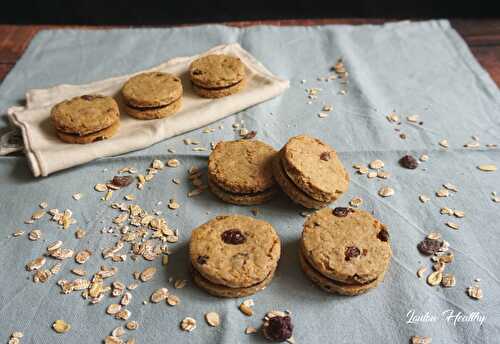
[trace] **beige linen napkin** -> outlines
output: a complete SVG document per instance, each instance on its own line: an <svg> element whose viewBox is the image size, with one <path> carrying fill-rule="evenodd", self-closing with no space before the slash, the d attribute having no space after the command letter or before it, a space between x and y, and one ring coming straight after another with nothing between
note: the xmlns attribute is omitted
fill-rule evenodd
<svg viewBox="0 0 500 344"><path fill-rule="evenodd" d="M26 95L27 104L26 108L10 108L8 114L10 121L21 129L24 145L24 149L33 173L36 177L49 175L51 173L88 162L100 157L116 155L144 148L163 140L209 124L222 118L279 95L289 87L289 82L273 75L258 61L238 44L231 44L217 46L200 55L175 58L148 70L167 72L180 76L184 85L183 107L180 112L169 118L147 121L143 121L132 118L122 111L121 126L118 133L113 138L85 145L67 144L57 138L49 119L51 107L62 100L80 95L95 93L114 96L118 95L123 83L131 76L138 73L103 80L84 85L61 85L46 89L36 89L28 91ZM247 87L241 92L221 99L206 99L198 96L192 91L187 71L192 60L209 53L224 53L237 56L242 60L246 67L248 82ZM116 97L119 102L121 97Z"/></svg>

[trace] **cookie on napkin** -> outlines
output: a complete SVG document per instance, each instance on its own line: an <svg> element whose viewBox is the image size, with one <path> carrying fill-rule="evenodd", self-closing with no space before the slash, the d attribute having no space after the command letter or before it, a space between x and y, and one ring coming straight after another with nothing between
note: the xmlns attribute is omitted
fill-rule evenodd
<svg viewBox="0 0 500 344"><path fill-rule="evenodd" d="M120 115L118 106L115 100L111 97L99 95L83 95L58 103L52 108L50 116L51 121L56 130L56 134L62 141L70 143L83 144L91 143L112 137L118 130L120 123Z"/></svg>
<svg viewBox="0 0 500 344"><path fill-rule="evenodd" d="M137 119L146 120L164 118L172 115L178 112L182 106L182 100L183 90L181 81L178 77L168 73L158 72L148 72L136 75L128 80L124 85L121 92L125 105L126 112L131 116Z"/></svg>
<svg viewBox="0 0 500 344"><path fill-rule="evenodd" d="M194 90L199 96L207 98L220 98L234 94L242 90L246 84L246 79L245 66L239 58L223 54L210 54L197 59L191 63L189 70L190 77Z"/></svg>

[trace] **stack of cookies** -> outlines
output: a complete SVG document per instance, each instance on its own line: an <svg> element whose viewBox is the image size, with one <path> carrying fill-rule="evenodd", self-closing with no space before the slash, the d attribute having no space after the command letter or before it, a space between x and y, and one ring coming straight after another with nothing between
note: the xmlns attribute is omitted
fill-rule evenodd
<svg viewBox="0 0 500 344"><path fill-rule="evenodd" d="M309 216L304 225L300 246L300 260L301 266L306 275L316 284L327 292L345 295L358 295L376 287L383 279L389 265L392 252L389 240L389 234L385 226L376 219L368 212L349 208L338 207L334 209L326 208L322 209Z"/></svg>
<svg viewBox="0 0 500 344"><path fill-rule="evenodd" d="M238 92L244 88L246 83L246 77L245 66L239 58L222 54L214 54L201 57L192 62L189 69L190 78L192 82L193 89L199 96L207 98L218 98L228 96Z"/></svg>
<svg viewBox="0 0 500 344"><path fill-rule="evenodd" d="M276 156L273 162L273 172L276 180L286 194L295 202L307 208L314 208L318 209L326 206L337 199L348 190L349 180L349 176L333 148L318 139L304 135L292 137Z"/></svg>
<svg viewBox="0 0 500 344"><path fill-rule="evenodd" d="M273 197L277 190L272 171L272 161L277 151L270 146L258 140L240 140L236 141L231 141L219 142L209 156L208 165L208 183L209 187L214 194L221 199L226 202L239 205L252 205L264 203Z"/></svg>
<svg viewBox="0 0 500 344"><path fill-rule="evenodd" d="M194 282L200 287L213 295L221 297L239 297L251 295L265 288L272 281L280 256L281 248L280 240L273 227L268 222L241 215L233 215L231 216L219 216L193 230L189 246L189 252Z"/></svg>
<svg viewBox="0 0 500 344"><path fill-rule="evenodd" d="M110 138L116 133L120 125L120 114L118 106L115 100L110 97L98 95L83 95L62 102L55 105L51 111L51 121L56 130L57 135L63 142L78 144L86 144Z"/></svg>
<svg viewBox="0 0 500 344"><path fill-rule="evenodd" d="M121 92L125 105L125 109L128 114L136 119L147 120L163 118L170 116L178 112L182 106L182 101L183 89L181 81L178 77L167 73L157 72L149 72L136 75L128 80L124 85Z"/></svg>

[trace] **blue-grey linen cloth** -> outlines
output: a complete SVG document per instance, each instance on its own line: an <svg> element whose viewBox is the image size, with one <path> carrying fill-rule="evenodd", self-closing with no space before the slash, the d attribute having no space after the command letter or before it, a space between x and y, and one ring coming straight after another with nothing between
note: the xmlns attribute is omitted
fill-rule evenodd
<svg viewBox="0 0 500 344"><path fill-rule="evenodd" d="M143 172L155 157L165 160L174 156L183 162L181 168L164 170L140 192L132 186L115 194L112 199L119 200L128 192L137 195L137 202L148 210L161 209L171 226L180 230L180 242L171 246L173 253L167 268L141 260L113 264L119 267L118 279L130 284L133 273L153 264L159 268L156 278L133 291L132 318L140 323L139 330L126 332L140 343L257 343L265 341L258 335L244 335L245 326L258 326L266 310L290 309L295 327L294 336L297 343L406 343L412 335L432 336L434 343L498 343L500 339L500 229L498 223L500 204L492 201L491 192L500 192L499 172L483 173L476 168L481 164L500 164L499 148L487 148L484 144L500 144L500 97L498 88L473 57L467 47L447 21L393 23L381 26L257 27L239 29L215 25L182 28L81 31L77 30L44 31L37 35L22 58L0 86L0 112L17 103L28 88L42 88L63 83L79 84L144 69L176 56L190 56L222 43L238 42L275 74L290 80L290 89L279 97L213 124L216 132L204 134L199 130L168 140L144 150L117 157L105 158L40 179L33 178L23 156L0 157L0 219L2 226L0 257L0 340L6 342L12 330L24 331L23 343L98 343L121 323L104 313L111 299L91 306L77 294L61 295L56 280L76 278L68 271L76 265L71 261L64 262L62 271L45 284L33 284L23 265L43 252L48 243L58 239L74 250L89 248L95 253L84 268L91 273L104 263L98 252L117 240L113 235L100 233L115 214L93 189L94 184L110 179L120 167L131 165ZM332 144L352 176L349 191L334 205L346 205L354 195L364 198L363 207L389 226L394 255L383 285L360 297L331 296L318 289L301 272L298 260L298 243L304 219L299 214L302 210L283 195L260 207L257 217L273 223L283 241L283 253L273 284L255 296L255 316L246 318L237 308L242 300L213 298L189 283L185 289L174 290L167 278L189 278L187 247L191 229L220 213L252 214L249 208L224 204L208 192L189 199L185 196L190 187L185 170L192 165L204 167L208 152L196 152L181 142L183 138L198 139L207 147L210 141L236 139L238 135L231 126L244 120L245 127L258 132L257 137L279 149L290 136L307 133ZM415 275L420 265L432 270L430 260L419 253L415 245L432 230L443 234L456 258L446 269L458 278L455 288L431 287ZM44 199L51 208L72 209L78 224L89 232L82 241L74 237L75 226L63 232L46 217L33 225L22 224ZM355 174L352 163L367 163L374 159L381 159L392 176L385 180ZM155 289L166 286L181 298L181 304L173 308L163 304L142 304ZM337 80L320 81L341 56L350 75L345 96L338 92L346 87ZM399 157L409 153L418 156L424 153L430 157L415 170L405 170L398 165ZM44 238L33 243L25 236L10 238L17 227L25 231L40 227ZM485 296L480 302L467 297L466 290L478 277ZM443 183L457 184L459 191L444 199L433 196ZM194 317L199 324L192 334L180 331L179 322L186 316ZM55 319L63 319L73 326L69 333L57 334L49 328ZM221 327L211 329L202 317L209 310L221 314ZM454 219L438 213L443 206L465 211L465 219ZM376 194L380 186L392 186L396 194L384 199ZM474 149L462 147L474 135L478 136L482 147ZM174 212L165 207L169 198L176 198L182 207ZM385 116L395 110L403 124L389 123ZM317 99L309 100L305 88L321 88ZM317 117L325 103L334 107L327 118ZM418 115L423 125L407 123L407 115ZM460 224L460 230L452 230L444 225L449 220ZM427 204L418 202L420 193L432 198ZM447 150L437 144L443 138L450 142ZM84 194L79 202L70 196L78 191ZM175 177L183 179L179 187L170 181ZM175 148L176 154L168 153L167 148Z"/></svg>

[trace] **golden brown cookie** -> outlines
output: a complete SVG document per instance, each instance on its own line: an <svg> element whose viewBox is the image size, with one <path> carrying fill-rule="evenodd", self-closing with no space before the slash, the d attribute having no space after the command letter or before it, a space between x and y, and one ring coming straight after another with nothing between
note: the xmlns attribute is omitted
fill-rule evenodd
<svg viewBox="0 0 500 344"><path fill-rule="evenodd" d="M337 199L348 190L349 180L349 175L342 164L333 148L318 139L304 135L292 137L282 149L282 162L284 170L293 182L302 190L312 198L324 202L331 202Z"/></svg>
<svg viewBox="0 0 500 344"><path fill-rule="evenodd" d="M193 266L203 277L213 283L233 288L246 288L262 282L276 268L281 252L280 240L273 227L268 222L241 215L231 215L229 216L219 216L193 230L189 246L190 261Z"/></svg>
<svg viewBox="0 0 500 344"><path fill-rule="evenodd" d="M239 82L230 86L226 87L218 88L206 88L193 84L193 89L195 93L202 97L207 98L219 98L235 94L245 88L246 84L246 80L244 79Z"/></svg>
<svg viewBox="0 0 500 344"><path fill-rule="evenodd" d="M363 284L348 284L332 280L324 276L313 268L307 261L303 256L302 252L299 252L300 265L305 274L317 285L322 289L330 293L339 294L349 296L353 296L361 294L366 292L378 286L382 282L384 278L385 272L382 273L376 280L369 283Z"/></svg>
<svg viewBox="0 0 500 344"><path fill-rule="evenodd" d="M108 139L115 135L120 125L120 121L117 121L109 127L97 132L81 136L79 135L74 135L61 132L56 130L56 135L63 141L68 143L77 144L87 144Z"/></svg>
<svg viewBox="0 0 500 344"><path fill-rule="evenodd" d="M175 101L167 105L163 106L147 108L138 108L132 107L125 103L125 109L128 114L133 117L137 119L146 120L150 120L163 118L168 117L176 113L181 109L182 105L182 98L180 98Z"/></svg>
<svg viewBox="0 0 500 344"><path fill-rule="evenodd" d="M302 251L309 264L326 277L337 281L352 284L365 284L376 280L388 267L392 252L389 240L389 234L386 227L366 211L349 208L339 207L334 209L326 208L322 209L309 216L305 222L301 240Z"/></svg>
<svg viewBox="0 0 500 344"><path fill-rule="evenodd" d="M296 186L289 178L284 171L281 162L281 154L277 153L273 159L273 170L274 178L281 188L289 197L294 202L307 208L318 209L328 206L329 202L324 202L318 201L310 197Z"/></svg>
<svg viewBox="0 0 500 344"><path fill-rule="evenodd" d="M209 294L220 297L231 298L243 297L252 295L264 289L269 285L272 280L274 275L274 270L262 281L256 284L249 287L239 288L233 288L213 283L204 278L201 274L194 269L192 269L192 273L195 284L209 293Z"/></svg>
<svg viewBox="0 0 500 344"><path fill-rule="evenodd" d="M59 103L54 106L51 111L51 121L58 132L82 136L97 132L109 127L119 120L120 115L118 106L116 102L112 97L97 95L83 95Z"/></svg>
<svg viewBox="0 0 500 344"><path fill-rule="evenodd" d="M212 193L222 200L228 203L239 205L256 205L264 203L268 201L273 198L277 191L277 188L273 187L261 192L254 193L244 194L231 193L221 188L216 184L208 177L208 186Z"/></svg>
<svg viewBox="0 0 500 344"><path fill-rule="evenodd" d="M245 68L241 60L237 57L221 54L212 54L203 56L193 61L190 66L189 70L191 81L196 85L207 89L228 87L237 84L245 78Z"/></svg>
<svg viewBox="0 0 500 344"><path fill-rule="evenodd" d="M209 156L208 165L208 174L212 181L216 183L219 187L229 192L236 193L253 193L265 191L275 186L272 170L272 159L276 152L272 147L258 140L239 140L237 141L227 141L219 142Z"/></svg>
<svg viewBox="0 0 500 344"><path fill-rule="evenodd" d="M172 103L182 97L183 91L182 84L180 78L171 74L159 72L149 72L136 75L129 79L124 85L121 92L125 102L132 107L139 108L154 108L171 104Z"/></svg>

